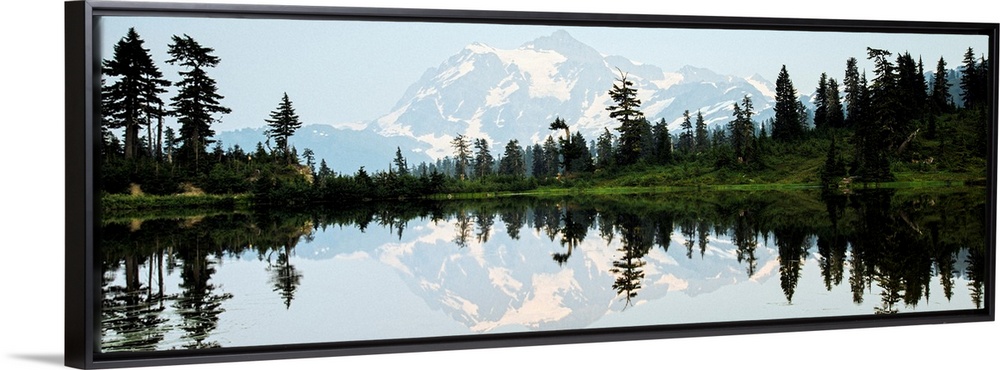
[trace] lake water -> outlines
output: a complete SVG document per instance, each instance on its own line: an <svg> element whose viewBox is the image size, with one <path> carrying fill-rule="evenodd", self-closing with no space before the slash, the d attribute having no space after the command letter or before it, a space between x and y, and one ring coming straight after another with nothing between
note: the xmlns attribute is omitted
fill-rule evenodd
<svg viewBox="0 0 1000 370"><path fill-rule="evenodd" d="M98 230L103 263L101 345L104 352L228 347L555 330L793 318L885 314L981 308L984 297L986 215L985 188L958 188L871 190L826 194L815 191L749 192L678 192L642 195L535 198L513 197L468 201L370 203L359 206L332 206L313 209L184 215L110 215Z"/></svg>

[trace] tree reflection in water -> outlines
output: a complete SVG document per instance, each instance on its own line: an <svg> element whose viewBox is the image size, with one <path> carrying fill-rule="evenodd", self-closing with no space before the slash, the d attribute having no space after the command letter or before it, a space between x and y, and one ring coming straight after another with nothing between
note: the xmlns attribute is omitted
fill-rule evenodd
<svg viewBox="0 0 1000 370"><path fill-rule="evenodd" d="M471 245L490 247L497 218L511 241L522 241L531 230L551 243L551 266L564 269L576 258L589 258L577 254L591 233L606 245L588 247L608 249L606 265L613 300L624 301L623 310L632 307L648 282L648 269L671 269L671 265L650 265L649 256L656 247L667 253L675 242L691 265L701 263L708 253L729 253L749 280L764 269L763 248L775 248L781 290L788 304L796 304L795 292L811 260L816 262L823 287L828 291L846 284L852 304L865 304L866 292L881 292L871 312L878 314L898 313L901 307L916 307L929 300L935 280L948 301L956 295L956 276L968 281L967 289L975 307L983 307L986 272L986 204L982 188L948 188L923 191L878 189L857 191L847 194L814 191L774 192L683 192L646 195L545 198L505 197L473 201L368 203L347 207L318 207L306 210L229 213L196 216L128 215L104 220L100 230L100 251L103 258L101 341L102 351L139 351L168 348L206 348L226 345L212 340L221 316L234 296L212 282L221 261L253 251L266 264L267 282L285 308L290 309L306 276L292 264L297 245L332 227L353 229L363 233L373 223L390 230L401 242L415 220L452 225L453 235L450 241L457 251L469 251ZM167 286L165 276L179 276L177 287ZM170 332L181 339L166 343Z"/></svg>

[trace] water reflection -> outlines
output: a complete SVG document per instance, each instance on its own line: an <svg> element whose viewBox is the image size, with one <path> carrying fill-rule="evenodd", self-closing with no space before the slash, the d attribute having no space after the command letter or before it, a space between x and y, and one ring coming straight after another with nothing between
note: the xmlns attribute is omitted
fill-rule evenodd
<svg viewBox="0 0 1000 370"><path fill-rule="evenodd" d="M446 334L486 333L507 330L539 330L685 322L661 313L672 310L699 311L693 322L786 317L813 317L812 305L839 315L983 308L986 217L983 188L949 188L926 191L881 189L842 194L811 192L716 192L552 198L503 198L473 201L419 202L196 216L130 215L106 220L99 230L103 257L102 349L109 352L180 348L202 348L291 342L246 334L255 330L245 317L276 317L307 326L318 318L303 315L355 306L363 314L402 308L380 307L377 302L395 302L414 296L422 298L422 314L445 319L466 330L440 329ZM344 318L336 333L316 331L296 340L329 341L443 334L387 328ZM760 306L738 315L727 309L694 308L717 299L742 307ZM802 306L797 312L752 300L777 292L786 307ZM378 287L352 297L343 292L368 284ZM358 280L340 281L331 277L339 269ZM795 295L802 288L810 292L802 299ZM392 314L400 322L411 319ZM776 274L777 284L767 283Z"/></svg>

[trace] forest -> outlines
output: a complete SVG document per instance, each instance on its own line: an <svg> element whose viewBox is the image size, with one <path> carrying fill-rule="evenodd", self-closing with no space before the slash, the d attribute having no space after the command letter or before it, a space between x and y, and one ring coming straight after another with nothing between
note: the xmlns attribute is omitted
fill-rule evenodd
<svg viewBox="0 0 1000 370"><path fill-rule="evenodd" d="M733 104L731 122L710 130L699 110L684 112L680 132L670 133L665 117L652 122L641 111L642 104L627 71L621 71L608 92L613 102L605 111L616 124L594 139L573 131L561 117L539 125L552 133L541 142L508 140L501 153L492 153L490 140L457 134L451 142L453 154L432 163L410 164L404 154L407 148L396 148L390 169L332 169L309 148L298 149L288 143L302 125L289 95L282 95L268 117L260 117L267 124L266 137L253 148L227 147L214 139L213 125L229 112L210 73L223 59L188 35L173 36L165 63L182 68L174 82L163 75L134 27L115 44L112 58L102 60L100 164L99 175L103 209L160 208L178 206L295 206L325 203L355 203L375 200L433 198L557 191L592 192L624 188L697 188L787 185L849 189L899 183L985 185L990 138L989 61L969 47L959 67L961 96L951 96L948 63L939 58L933 73L925 73L922 57L868 47L865 57L876 66L871 72L859 71L857 58L847 58L841 81L823 72L808 104L802 102L785 65L779 67L773 118L755 122L756 107L749 96ZM163 122L170 115L179 125L177 131ZM164 100L168 87L176 87L176 94Z"/></svg>

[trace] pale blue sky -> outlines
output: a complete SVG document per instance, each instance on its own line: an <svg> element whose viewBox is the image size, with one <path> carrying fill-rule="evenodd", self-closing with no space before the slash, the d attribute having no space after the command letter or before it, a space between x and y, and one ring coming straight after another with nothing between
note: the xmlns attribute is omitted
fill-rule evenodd
<svg viewBox="0 0 1000 370"><path fill-rule="evenodd" d="M841 81L847 57L858 57L862 69L872 69L865 56L867 46L924 57L925 68L932 71L938 58L943 56L951 68L959 66L965 49L972 46L977 53L986 53L987 36L718 30L664 29L637 29L593 27L482 25L441 23L363 22L203 18L102 17L97 25L102 59L111 57L113 45L133 26L168 79L178 80L175 67L165 64L171 35L188 34L204 46L214 48L222 63L208 73L217 80L224 104L234 110L215 126L216 131L262 126L270 111L276 108L283 93L287 92L304 123L343 123L373 120L390 111L406 88L430 68L436 67L470 43L479 42L508 50L560 29L605 54L618 55L673 71L687 64L743 77L758 73L773 82L782 65L786 65L798 91L806 93L813 91L822 71Z"/></svg>

